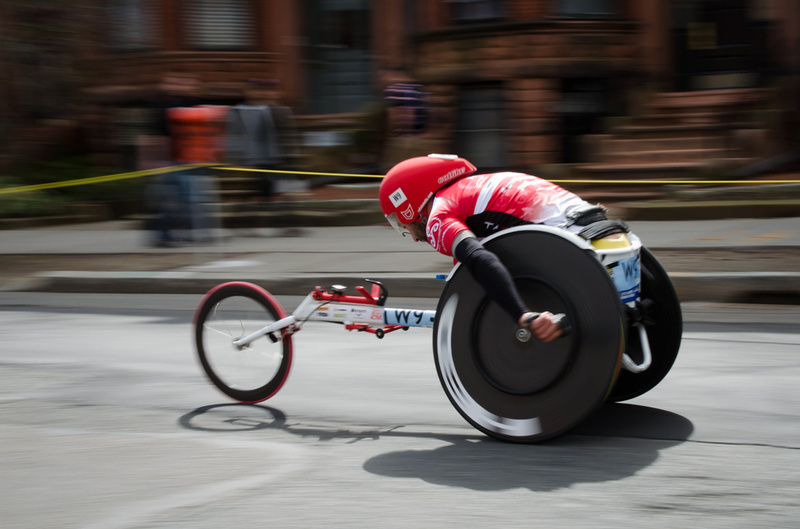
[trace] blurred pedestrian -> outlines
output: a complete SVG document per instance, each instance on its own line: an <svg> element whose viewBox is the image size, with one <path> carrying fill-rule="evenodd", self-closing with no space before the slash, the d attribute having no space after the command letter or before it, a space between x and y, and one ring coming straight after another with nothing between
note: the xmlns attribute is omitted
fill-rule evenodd
<svg viewBox="0 0 800 529"><path fill-rule="evenodd" d="M245 101L231 108L227 118L226 131L226 160L233 165L271 171L291 168L296 156L296 129L292 112L288 107L279 103L278 81L269 79L250 79L245 90ZM260 180L260 194L263 201L270 202L278 191L280 178L276 173L262 172Z"/></svg>
<svg viewBox="0 0 800 529"><path fill-rule="evenodd" d="M218 127L218 112L212 107L201 107L199 95L200 83L196 76L167 73L162 78L158 86L158 95L153 104L156 136L150 141L162 144L153 151L164 153L167 159L166 165L175 165L213 162L218 151L213 130ZM209 206L214 199L213 184L205 168L188 168L162 174L156 178L148 193L155 215L152 241L155 246L168 246L181 242L211 239L213 225Z"/></svg>
<svg viewBox="0 0 800 529"><path fill-rule="evenodd" d="M423 86L415 81L401 69L389 69L384 72L384 79L387 84L384 93L384 97L388 104L388 119L390 132L397 136L409 136L421 134L427 125L429 114L427 95L423 90Z"/></svg>
<svg viewBox="0 0 800 529"><path fill-rule="evenodd" d="M392 166L402 160L417 156L426 154L428 149L421 137L425 131L430 119L430 108L428 95L424 90L423 85L414 80L403 68L396 67L381 69L381 81L384 87L383 96L386 103L386 125L387 137L384 149L383 164L387 166Z"/></svg>

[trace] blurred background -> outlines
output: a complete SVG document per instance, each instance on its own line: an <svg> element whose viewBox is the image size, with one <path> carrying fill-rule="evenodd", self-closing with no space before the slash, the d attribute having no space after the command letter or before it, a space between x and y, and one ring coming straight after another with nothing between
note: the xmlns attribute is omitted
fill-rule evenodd
<svg viewBox="0 0 800 529"><path fill-rule="evenodd" d="M330 187L354 179L296 172L380 175L401 159L433 152L459 153L483 170L512 169L575 182L564 186L592 201L656 200L676 191L669 180L740 180L748 186L723 186L740 198L760 198L776 189L752 184L760 179L796 179L798 167L800 43L800 2L788 0L312 0L285 2L273 0L13 0L0 3L0 187L24 186L202 161L290 174L206 169L205 200L241 212L245 205L325 197L375 198L376 186ZM165 195L163 177L145 177L0 195L0 218L68 215L77 210L113 218L158 214ZM644 179L663 181L661 185L635 185ZM630 180L626 185L608 184L609 178Z"/></svg>

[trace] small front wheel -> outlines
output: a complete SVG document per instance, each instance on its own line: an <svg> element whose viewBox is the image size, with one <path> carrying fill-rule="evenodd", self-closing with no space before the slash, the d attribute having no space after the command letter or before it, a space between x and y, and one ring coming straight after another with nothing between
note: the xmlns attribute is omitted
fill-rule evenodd
<svg viewBox="0 0 800 529"><path fill-rule="evenodd" d="M290 369L292 357L292 343L290 335L275 334L259 338L245 346L236 346L233 342L287 316L280 305L266 290L251 283L234 282L217 286L206 294L196 310L194 320L196 349L203 369L213 384L225 394L238 401L248 403L261 402L273 396L285 383Z"/></svg>

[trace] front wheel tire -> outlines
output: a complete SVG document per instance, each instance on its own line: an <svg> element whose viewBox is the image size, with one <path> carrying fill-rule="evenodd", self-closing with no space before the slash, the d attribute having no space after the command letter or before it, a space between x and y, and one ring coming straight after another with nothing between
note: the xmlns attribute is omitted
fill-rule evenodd
<svg viewBox="0 0 800 529"><path fill-rule="evenodd" d="M292 344L291 335L275 333L271 337L263 336L243 347L234 346L234 341L286 316L280 304L264 289L250 283L236 282L221 285L208 292L199 305L194 316L195 343L198 356L203 369L212 383L227 396L244 403L255 403L269 399L282 387L288 376L292 359Z"/></svg>

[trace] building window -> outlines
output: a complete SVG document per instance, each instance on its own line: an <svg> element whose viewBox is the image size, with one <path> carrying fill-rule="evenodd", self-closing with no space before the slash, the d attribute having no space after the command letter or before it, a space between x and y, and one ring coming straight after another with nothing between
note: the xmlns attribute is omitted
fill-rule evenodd
<svg viewBox="0 0 800 529"><path fill-rule="evenodd" d="M458 154L465 157L482 170L501 169L506 167L506 135L507 129L505 117L502 87L498 84L462 87L458 96L458 117L456 127L456 146Z"/></svg>
<svg viewBox="0 0 800 529"><path fill-rule="evenodd" d="M255 48L255 14L253 10L251 0L192 0L183 3L184 15L186 27L186 43L189 49L207 51L247 51Z"/></svg>
<svg viewBox="0 0 800 529"><path fill-rule="evenodd" d="M132 52L152 50L158 47L160 43L162 12L162 4L156 0L114 0L108 4L109 24L109 41L113 49L120 52Z"/></svg>
<svg viewBox="0 0 800 529"><path fill-rule="evenodd" d="M307 21L308 48L307 63L310 100L309 111L314 114L328 114L358 112L367 103L375 99L372 81L372 18L369 0L306 0L305 5L305 17Z"/></svg>
<svg viewBox="0 0 800 529"><path fill-rule="evenodd" d="M487 22L503 19L505 17L504 0L451 0L453 17L457 22L464 23Z"/></svg>
<svg viewBox="0 0 800 529"><path fill-rule="evenodd" d="M622 112L615 106L615 99L611 81L607 78L567 78L562 80L562 91L559 109L561 114L563 163L580 163L589 161L589 154L585 149L584 136L602 133L603 119L611 115L617 115Z"/></svg>
<svg viewBox="0 0 800 529"><path fill-rule="evenodd" d="M556 11L558 15L574 17L587 16L605 16L614 14L613 0L558 0Z"/></svg>

